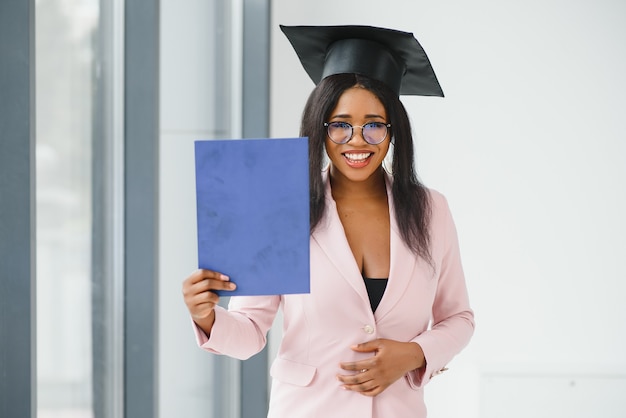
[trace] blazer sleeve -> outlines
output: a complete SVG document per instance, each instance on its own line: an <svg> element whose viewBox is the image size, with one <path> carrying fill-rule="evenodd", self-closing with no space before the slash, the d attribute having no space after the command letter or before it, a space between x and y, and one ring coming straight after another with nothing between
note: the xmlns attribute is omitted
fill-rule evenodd
<svg viewBox="0 0 626 418"><path fill-rule="evenodd" d="M446 364L467 345L473 334L475 325L473 312L470 306L461 260L457 232L445 197L433 191L432 241L442 240L443 250L442 249L437 288L432 308L432 327L412 340L420 345L424 353L426 361L426 367L410 372L408 376L409 383L416 388L422 387L429 382L431 378L446 370Z"/></svg>
<svg viewBox="0 0 626 418"><path fill-rule="evenodd" d="M209 337L193 322L197 343L203 349L211 353L227 355L238 359L244 360L261 351L266 345L266 335L273 322L280 303L281 296L232 296L227 310L220 306L215 307L215 321Z"/></svg>

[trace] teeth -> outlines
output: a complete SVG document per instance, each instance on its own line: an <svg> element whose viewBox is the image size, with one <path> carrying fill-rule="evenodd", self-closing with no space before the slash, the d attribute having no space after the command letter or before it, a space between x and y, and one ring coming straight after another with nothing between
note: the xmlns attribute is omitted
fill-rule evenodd
<svg viewBox="0 0 626 418"><path fill-rule="evenodd" d="M372 154L370 153L345 153L344 156L351 161L356 162L364 161L366 159Z"/></svg>

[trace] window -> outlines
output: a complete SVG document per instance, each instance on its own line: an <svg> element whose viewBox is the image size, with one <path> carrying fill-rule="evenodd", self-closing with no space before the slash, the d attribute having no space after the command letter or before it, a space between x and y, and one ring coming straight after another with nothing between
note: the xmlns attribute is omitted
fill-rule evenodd
<svg viewBox="0 0 626 418"><path fill-rule="evenodd" d="M112 5L106 1L102 10L99 0L38 0L36 4L36 138L37 291L37 411L40 418L83 418L104 416L104 411L110 411L112 395L105 382L110 381L121 371L121 365L116 364L111 335L118 331L110 313L115 301L109 285L112 281L111 258L104 255L110 252L109 230L113 228L113 220L104 216L102 208L110 199L110 156L105 145L115 140L108 134L111 130L111 109L109 97L111 68L112 32L103 22L112 22Z"/></svg>

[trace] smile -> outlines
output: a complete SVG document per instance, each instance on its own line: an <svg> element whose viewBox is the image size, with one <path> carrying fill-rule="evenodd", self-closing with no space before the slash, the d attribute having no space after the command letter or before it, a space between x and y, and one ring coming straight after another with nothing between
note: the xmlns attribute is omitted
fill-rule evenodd
<svg viewBox="0 0 626 418"><path fill-rule="evenodd" d="M365 161L371 156L374 154L370 152L365 152L363 153L343 153L342 155L350 162L357 163L361 163Z"/></svg>

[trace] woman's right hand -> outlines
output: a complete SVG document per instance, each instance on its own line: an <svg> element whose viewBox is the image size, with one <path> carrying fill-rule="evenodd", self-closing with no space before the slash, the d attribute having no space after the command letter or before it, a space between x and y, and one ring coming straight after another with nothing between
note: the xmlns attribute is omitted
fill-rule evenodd
<svg viewBox="0 0 626 418"><path fill-rule="evenodd" d="M236 285L230 281L229 277L220 273L210 270L205 270L201 269L195 271L183 281L182 291L185 303L195 323L209 336L215 319L214 307L219 301L219 296L213 291L218 290L224 290L231 291L235 289Z"/></svg>

